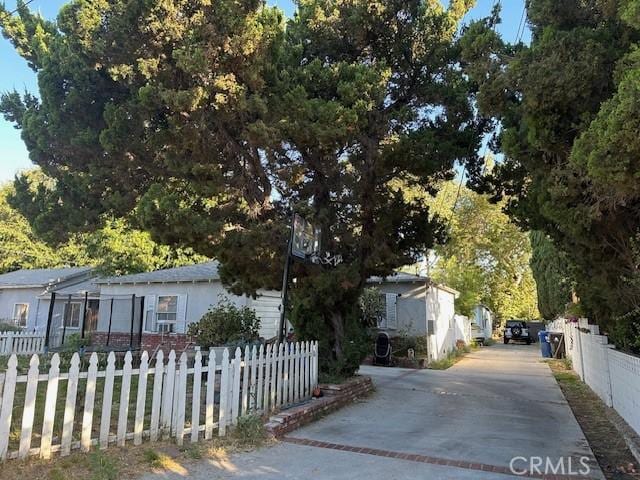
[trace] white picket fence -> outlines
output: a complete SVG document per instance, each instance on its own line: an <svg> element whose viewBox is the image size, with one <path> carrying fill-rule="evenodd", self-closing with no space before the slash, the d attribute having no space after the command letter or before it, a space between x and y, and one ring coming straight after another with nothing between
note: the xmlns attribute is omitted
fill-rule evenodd
<svg viewBox="0 0 640 480"><path fill-rule="evenodd" d="M607 335L600 335L598 326L589 324L587 319L581 319L577 322L569 322L564 319L559 319L546 326L548 331L564 333L566 356L572 360L572 367L580 377L602 400L606 405L615 409L636 432L640 435L640 357L628 354L615 350L615 346L608 343Z"/></svg>
<svg viewBox="0 0 640 480"><path fill-rule="evenodd" d="M45 337L43 333L35 332L2 332L0 335L0 355L9 355L13 354L22 355L27 355L44 353Z"/></svg>
<svg viewBox="0 0 640 480"><path fill-rule="evenodd" d="M301 342L256 348L236 349L234 358L230 358L228 350L217 356L213 350L204 358L198 350L192 362L184 352L177 361L175 351L170 352L166 361L161 350L151 366L147 352L142 352L139 368L132 368L132 352L125 353L123 369L116 369L116 357L112 351L108 356L105 370L98 370L98 355L92 354L86 371L80 371L80 356L73 354L68 372L61 373L58 353L52 356L48 373L39 373L39 355L32 355L27 375L17 373L18 358L15 354L10 357L7 371L0 375L0 460L33 456L49 459L54 451L67 456L73 448L87 452L94 446L104 449L113 444L121 446L132 440L135 446L146 440L154 442L162 438L173 438L181 446L187 437L192 442L212 438L216 429L219 436L225 436L228 427L238 424L238 417L253 413L265 414L308 399L317 385L318 371L318 342Z"/></svg>

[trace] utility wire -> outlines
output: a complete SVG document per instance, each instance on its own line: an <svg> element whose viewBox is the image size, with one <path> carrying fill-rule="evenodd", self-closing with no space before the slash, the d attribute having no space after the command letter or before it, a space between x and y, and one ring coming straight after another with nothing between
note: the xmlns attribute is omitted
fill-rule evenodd
<svg viewBox="0 0 640 480"><path fill-rule="evenodd" d="M526 16L526 3L524 4L521 16L516 37L516 44L520 42L521 39L524 34L524 32L526 24L525 20Z"/></svg>
<svg viewBox="0 0 640 480"><path fill-rule="evenodd" d="M27 0L21 7L17 7L17 8L10 12L8 12L9 17L10 16L18 12L20 9L21 8L26 6L33 2L35 0Z"/></svg>

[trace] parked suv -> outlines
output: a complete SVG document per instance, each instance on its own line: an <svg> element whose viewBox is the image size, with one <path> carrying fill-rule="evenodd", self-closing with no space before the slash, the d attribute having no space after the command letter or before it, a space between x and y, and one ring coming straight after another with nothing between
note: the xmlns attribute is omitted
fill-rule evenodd
<svg viewBox="0 0 640 480"><path fill-rule="evenodd" d="M529 329L525 321L519 320L509 320L506 324L504 329L503 338L504 344L508 344L510 340L514 340L525 341L528 345L532 343L532 339L530 335Z"/></svg>

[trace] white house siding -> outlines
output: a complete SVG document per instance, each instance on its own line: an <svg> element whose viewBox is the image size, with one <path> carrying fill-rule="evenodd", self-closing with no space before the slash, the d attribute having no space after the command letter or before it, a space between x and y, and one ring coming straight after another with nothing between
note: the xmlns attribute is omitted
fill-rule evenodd
<svg viewBox="0 0 640 480"><path fill-rule="evenodd" d="M480 304L475 307L474 321L478 326L484 333L484 338L491 338L493 331L493 318L491 312L488 308Z"/></svg>
<svg viewBox="0 0 640 480"><path fill-rule="evenodd" d="M428 290L427 297L427 315L428 325L433 326L433 331L428 331L431 335L430 346L430 356L434 359L439 359L455 348L456 335L454 318L455 314L455 310L454 303L456 294L435 286L431 286Z"/></svg>
<svg viewBox="0 0 640 480"><path fill-rule="evenodd" d="M455 341L459 340L464 341L467 345L471 340L471 321L467 316L455 314L454 318L455 336Z"/></svg>
<svg viewBox="0 0 640 480"><path fill-rule="evenodd" d="M277 291L258 291L258 297L249 299L248 306L254 309L261 322L260 335L266 339L272 338L276 336L280 319L281 294Z"/></svg>
<svg viewBox="0 0 640 480"><path fill-rule="evenodd" d="M271 301L271 297L264 297L262 301L243 296L238 296L228 293L219 281L212 282L180 283L121 284L101 284L101 295L98 325L98 331L106 332L108 329L111 304L113 298L113 310L111 324L111 332L129 332L131 328L131 300L134 293L138 299L144 297L144 311L143 320L147 315L154 316L158 296L169 295L178 296L177 314L175 333L186 333L188 324L199 321L212 305L217 304L222 295L238 306L247 306L255 308L261 320L261 336L272 337L275 330L273 319L277 315L280 299L278 294L277 302ZM137 329L139 323L140 315L139 304L140 300L136 300L136 307L134 313L134 320Z"/></svg>
<svg viewBox="0 0 640 480"><path fill-rule="evenodd" d="M426 313L426 285L422 282L411 283L407 282L399 283L387 282L379 284L372 284L371 286L375 287L383 294L396 294L396 325L387 325L387 329L391 335L396 334L403 333L414 336L423 335L427 334Z"/></svg>
<svg viewBox="0 0 640 480"><path fill-rule="evenodd" d="M48 301L41 301L38 297L44 289L42 286L37 288L10 288L0 289L0 321L7 322L13 322L13 312L15 303L24 303L29 305L27 315L27 329L35 329L43 317L46 324L46 318L48 305ZM42 311L44 308L44 314Z"/></svg>

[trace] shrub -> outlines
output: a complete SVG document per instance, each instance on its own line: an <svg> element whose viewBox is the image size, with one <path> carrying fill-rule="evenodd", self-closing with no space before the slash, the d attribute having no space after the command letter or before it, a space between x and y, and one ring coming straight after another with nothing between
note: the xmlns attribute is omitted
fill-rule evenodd
<svg viewBox="0 0 640 480"><path fill-rule="evenodd" d="M381 318L383 318L385 311L385 302L378 288L373 287L365 288L359 298L359 305L362 316L363 324L368 327L377 327Z"/></svg>
<svg viewBox="0 0 640 480"><path fill-rule="evenodd" d="M22 331L22 328L6 320L0 320L0 332L11 332Z"/></svg>
<svg viewBox="0 0 640 480"><path fill-rule="evenodd" d="M238 422L233 432L234 436L239 442L241 444L247 446L260 446L266 438L266 434L262 418L259 415L253 414L239 417Z"/></svg>
<svg viewBox="0 0 640 480"><path fill-rule="evenodd" d="M228 298L222 296L217 305L209 309L198 322L189 325L188 334L195 338L199 346L206 348L216 346L247 343L258 340L259 336L260 321L253 309L245 306L239 307L230 302Z"/></svg>

